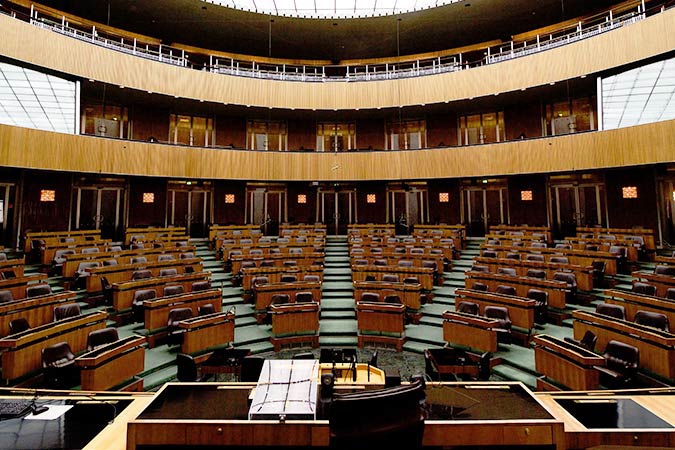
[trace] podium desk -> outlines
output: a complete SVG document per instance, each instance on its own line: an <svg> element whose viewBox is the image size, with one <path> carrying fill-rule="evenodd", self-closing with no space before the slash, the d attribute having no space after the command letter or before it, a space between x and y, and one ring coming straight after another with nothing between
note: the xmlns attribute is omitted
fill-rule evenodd
<svg viewBox="0 0 675 450"><path fill-rule="evenodd" d="M181 347L181 353L195 354L209 348L230 343L234 341L235 329L235 316L234 312L219 312L215 313L196 317L179 322L178 326L185 330Z"/></svg>
<svg viewBox="0 0 675 450"><path fill-rule="evenodd" d="M81 390L101 391L113 388L133 378L144 370L145 338L130 336L89 351L76 358L75 363L81 370ZM136 382L130 383L129 387L133 390L142 389L143 379L139 379L140 384Z"/></svg>
<svg viewBox="0 0 675 450"><path fill-rule="evenodd" d="M573 343L548 335L537 335L533 337L535 358L535 370L546 378L538 379L537 383L539 390L544 390L553 385L559 384L569 389L578 391L583 390L599 390L599 373L595 366L605 367L606 361L603 357Z"/></svg>
<svg viewBox="0 0 675 450"><path fill-rule="evenodd" d="M330 424L326 418L298 420L258 420L249 418L249 404L252 389L258 390L255 383L166 383L144 409L127 424L127 450L133 450L149 445L185 447L212 446L305 447L329 448L330 440ZM428 415L425 420L423 440L423 447L482 446L511 446L525 449L529 446L536 448L565 449L563 422L551 414L548 408L520 383L434 383L428 382L425 389Z"/></svg>
<svg viewBox="0 0 675 450"><path fill-rule="evenodd" d="M497 334L496 328L500 323L496 320L474 315L457 312L447 311L443 313L443 338L451 346L455 344L473 349L495 353L498 349Z"/></svg>
<svg viewBox="0 0 675 450"><path fill-rule="evenodd" d="M271 341L274 346L275 351L280 351L283 345L308 344L315 349L319 344L319 303L315 301L307 303L289 303L272 305L270 308L270 313L272 317L272 332Z"/></svg>

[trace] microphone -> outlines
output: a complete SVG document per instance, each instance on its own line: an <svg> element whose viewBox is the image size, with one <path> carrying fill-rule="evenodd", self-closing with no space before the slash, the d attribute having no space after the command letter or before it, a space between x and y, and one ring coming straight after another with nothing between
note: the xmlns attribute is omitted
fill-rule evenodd
<svg viewBox="0 0 675 450"><path fill-rule="evenodd" d="M356 358L353 358L352 363L352 378L353 382L356 382L357 380L357 373Z"/></svg>

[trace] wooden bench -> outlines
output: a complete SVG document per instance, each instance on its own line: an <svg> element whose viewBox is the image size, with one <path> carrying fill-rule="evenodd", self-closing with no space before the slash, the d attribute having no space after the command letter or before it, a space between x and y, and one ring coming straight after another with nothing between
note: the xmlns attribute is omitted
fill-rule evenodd
<svg viewBox="0 0 675 450"><path fill-rule="evenodd" d="M418 283L422 285L422 289L426 292L430 293L433 289L434 285L434 269L430 268L414 267L403 267L396 265L388 265L384 266L376 265L352 265L352 281L382 281L382 276L386 274L393 274L398 275L400 280L405 281L406 278L416 278ZM369 280L370 276L374 280Z"/></svg>
<svg viewBox="0 0 675 450"><path fill-rule="evenodd" d="M20 258L14 258L0 261L0 273L3 278L8 278L19 277L24 276L25 262L25 256Z"/></svg>
<svg viewBox="0 0 675 450"><path fill-rule="evenodd" d="M675 326L675 302L661 297L657 297L619 290L610 289L604 291L606 303L614 304L623 306L626 314L626 320L633 322L635 317L636 312L640 310L654 312L666 315L671 326Z"/></svg>
<svg viewBox="0 0 675 450"><path fill-rule="evenodd" d="M4 290L8 290L11 292L14 299L22 299L26 298L26 290L30 285L41 284L47 280L47 275L43 273L20 276L14 278L0 279L0 291Z"/></svg>
<svg viewBox="0 0 675 450"><path fill-rule="evenodd" d="M84 254L80 253L65 255L65 261L62 268L62 276L68 279L72 279L78 269L81 262L94 261L98 261L102 263L107 260L115 259L118 264L130 264L132 258L142 256L146 258L148 262L152 262L157 261L159 255L171 255L176 259L180 259L181 253L190 252L195 252L196 246L189 246L187 247L155 248L147 248L130 250L108 251L98 253Z"/></svg>
<svg viewBox="0 0 675 450"><path fill-rule="evenodd" d="M303 281L304 275L314 275L319 276L319 280L323 282L324 272L324 267L320 265L310 265L308 266L281 266L267 267L245 268L241 270L242 274L242 281L241 286L245 293L252 292L252 282L255 277L264 276L268 278L268 282L273 283L281 282L282 275L295 275L298 281Z"/></svg>
<svg viewBox="0 0 675 450"><path fill-rule="evenodd" d="M72 238L75 240L93 240L100 239L101 235L101 230L73 230L71 231L51 231L27 232L24 237L24 253L28 254L31 252L33 240L43 240L45 244L51 244L62 243L64 239Z"/></svg>
<svg viewBox="0 0 675 450"><path fill-rule="evenodd" d="M143 379L135 377L144 371L145 355L145 337L129 336L108 344L104 345L78 356L75 361L75 365L80 368L81 389L87 391L103 391L115 388L126 391L143 391Z"/></svg>
<svg viewBox="0 0 675 450"><path fill-rule="evenodd" d="M209 349L226 345L234 341L235 331L235 315L233 311L219 312L211 314L195 317L178 322L179 327L185 330L181 347L181 353L197 354Z"/></svg>
<svg viewBox="0 0 675 450"><path fill-rule="evenodd" d="M90 274L86 279L86 291L91 294L102 291L101 277L106 277L109 283L116 283L131 280L134 272L138 270L149 270L153 277L158 277L163 269L168 269L175 268L178 274L202 272L203 270L202 258L188 258L184 259L177 259L171 260L129 264L122 264L89 268L85 270Z"/></svg>
<svg viewBox="0 0 675 450"><path fill-rule="evenodd" d="M12 301L0 304L0 338L10 334L9 324L12 320L24 317L32 328L53 322L54 318L54 308L57 306L76 302L76 293L72 291L64 291L60 292L29 298L16 299Z"/></svg>
<svg viewBox="0 0 675 450"><path fill-rule="evenodd" d="M360 301L362 294L366 292L377 293L382 301L389 295L396 295L406 307L406 316L411 318L414 323L419 323L421 316L422 297L423 293L421 284L417 283L389 282L377 281L353 281L355 302Z"/></svg>
<svg viewBox="0 0 675 450"><path fill-rule="evenodd" d="M497 333L496 329L499 324L497 320L458 312L446 311L442 314L443 322L443 339L451 346L458 345L483 352L489 352L494 353L498 350Z"/></svg>
<svg viewBox="0 0 675 450"><path fill-rule="evenodd" d="M319 344L319 302L311 302L309 303L296 303L276 304L271 306L269 311L272 317L272 332L271 341L277 353L285 346L300 344L308 344L315 349Z"/></svg>
<svg viewBox="0 0 675 450"><path fill-rule="evenodd" d="M473 258L476 264L488 266L491 273L497 273L499 267L510 267L515 268L518 276L526 276L529 269L545 270L546 279L553 279L556 272L573 272L576 278L578 289L584 291L591 291L593 288L593 266L582 266L574 264L569 264L550 262L531 261L522 259L518 260L507 258L495 258L478 256Z"/></svg>
<svg viewBox="0 0 675 450"><path fill-rule="evenodd" d="M151 299L143 301L144 323L144 328L149 331L149 336L165 331L171 309L181 307L189 307L192 311L193 316L198 316L199 308L208 304L212 305L216 311L222 310L222 293L220 289L213 288L211 289L166 296L161 296ZM149 344L154 347L154 343L149 339Z"/></svg>
<svg viewBox="0 0 675 450"><path fill-rule="evenodd" d="M82 242L60 244L56 246L45 247L40 258L40 263L44 266L51 266L58 250L73 250L77 253L82 253L82 249L95 248L100 252L105 252L111 244L111 239L97 239L99 240Z"/></svg>
<svg viewBox="0 0 675 450"><path fill-rule="evenodd" d="M256 267L261 267L261 263L264 261L269 261L275 266L282 267L286 266L286 261L295 261L297 266L308 266L323 265L325 257L324 253L312 252L311 253L293 254L275 254L264 257L253 259L243 256L235 256L231 258L231 271L234 275L240 273L242 268L242 262L247 261L254 263Z"/></svg>
<svg viewBox="0 0 675 450"><path fill-rule="evenodd" d="M574 321L573 326L575 340L581 340L585 332L589 330L595 333L598 338L596 345L596 351L603 352L609 340L616 340L636 347L639 351L639 368L649 371L671 381L675 380L675 335L635 323L596 313L578 310L573 312Z"/></svg>
<svg viewBox="0 0 675 450"><path fill-rule="evenodd" d="M544 235L543 241L550 245L553 242L551 229L547 226L538 226L516 225L507 225L503 224L501 225L491 225L489 228L489 233L500 236L511 236L515 237L518 233L522 233L522 236Z"/></svg>
<svg viewBox="0 0 675 450"><path fill-rule="evenodd" d="M660 274L644 271L633 271L631 274L633 278L633 283L640 281L649 283L650 284L656 286L656 296L661 297L665 297L666 293L669 288L675 288L675 276Z"/></svg>
<svg viewBox="0 0 675 450"><path fill-rule="evenodd" d="M491 250L496 252L498 258L505 258L506 254L512 252L521 253L521 259L524 259L525 255L533 253L538 254L542 254L545 258L546 262L549 262L551 257L562 256L567 257L570 264L582 266L592 266L594 261L605 261L605 274L609 276L613 276L617 275L617 257L608 252L581 250L550 248L526 247L508 247L485 244L481 244L480 249L480 254L482 257L485 250Z"/></svg>
<svg viewBox="0 0 675 450"><path fill-rule="evenodd" d="M498 285L506 285L513 286L516 290L516 295L520 297L527 297L527 291L531 288L542 290L548 292L548 307L563 310L566 308L566 295L569 290L566 283L562 281L552 280L547 280L529 277L515 277L503 274L479 272L475 271L467 271L465 274L465 287L470 290L473 286L474 282L478 281L487 285L489 291L494 291Z"/></svg>
<svg viewBox="0 0 675 450"><path fill-rule="evenodd" d="M369 343L393 346L398 352L402 351L403 345L405 341L405 317L406 307L402 304L394 304L367 302L360 302L356 303L357 316L358 344L359 348Z"/></svg>
<svg viewBox="0 0 675 450"><path fill-rule="evenodd" d="M125 238L124 245L128 248L133 241L138 241L146 243L150 243L158 241L164 241L164 238L170 238L177 237L181 240L188 240L189 238L186 234L186 227L150 227L146 228L140 227L133 227L125 229Z"/></svg>
<svg viewBox="0 0 675 450"><path fill-rule="evenodd" d="M580 346L549 335L537 335L533 337L535 361L535 371L543 376L537 379L537 390L560 390L560 386L575 391L599 390L599 372L595 369L595 365L603 367L607 364L604 358Z"/></svg>
<svg viewBox="0 0 675 450"><path fill-rule="evenodd" d="M290 303L295 303L295 294L299 292L303 292L307 291L312 293L313 301L320 303L321 299L321 282L316 282L299 281L295 282L290 282L268 283L254 286L254 307L257 320L259 324L263 322L267 314L269 306L272 304L272 297L276 294L288 294Z"/></svg>
<svg viewBox="0 0 675 450"><path fill-rule="evenodd" d="M164 287L168 285L182 285L186 292L190 292L192 283L196 281L210 280L211 276L211 272L195 272L197 273L183 274L173 276L157 277L114 283L112 285L112 292L113 308L117 313L130 311L132 304L135 291L141 289L155 289L160 297Z"/></svg>
<svg viewBox="0 0 675 450"><path fill-rule="evenodd" d="M444 265L447 261L450 270L452 267L451 259L447 259L443 254L428 254L394 253L390 251L386 251L381 253L376 253L364 252L363 254L359 253L350 253L350 260L352 261L356 259L366 259L369 261L369 265L373 265L374 260L387 260L387 265L396 266L400 260L407 260L412 261L413 267L424 267L425 261L433 261L436 265L436 271L439 276L444 273Z"/></svg>
<svg viewBox="0 0 675 450"><path fill-rule="evenodd" d="M8 382L29 375L38 373L42 368L42 362L41 349L64 341L68 342L72 352L76 354L86 349L88 335L92 331L106 328L107 313L99 311L56 321L18 333L0 339L0 348L4 348L2 355L2 378Z"/></svg>
<svg viewBox="0 0 675 450"><path fill-rule="evenodd" d="M462 301L466 300L477 304L479 308L479 314L484 316L485 306L492 306L507 307L513 326L520 328L527 338L530 336L535 325L535 301L523 297L506 295L466 289L455 289L455 308ZM525 339L525 346L529 343L528 339Z"/></svg>
<svg viewBox="0 0 675 450"><path fill-rule="evenodd" d="M599 239L595 238L591 239L587 238L571 237L564 238L564 242L570 244L573 250L586 250L588 245L597 247L597 251L608 252L612 246L618 246L626 248L627 261L636 262L639 260L639 247L634 244L634 242L625 240L615 240Z"/></svg>

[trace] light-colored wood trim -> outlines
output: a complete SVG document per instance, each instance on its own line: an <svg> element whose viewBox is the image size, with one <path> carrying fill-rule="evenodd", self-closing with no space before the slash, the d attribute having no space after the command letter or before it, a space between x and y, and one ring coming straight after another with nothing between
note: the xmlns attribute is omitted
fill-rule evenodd
<svg viewBox="0 0 675 450"><path fill-rule="evenodd" d="M621 129L470 147L396 152L300 153L204 149L54 133L10 126L0 125L0 166L92 173L187 178L286 181L339 181L421 179L485 176L574 171L674 162L672 137L675 133L675 120Z"/></svg>
<svg viewBox="0 0 675 450"><path fill-rule="evenodd" d="M7 16L0 16L0 27L3 31L3 38L0 42L0 55L72 75L156 93L228 104L249 105L276 108L339 110L363 109L439 103L514 91L592 74L666 53L675 48L675 8L630 25L571 44L504 62L456 72L394 80L341 83L309 83L256 79L217 74L160 63L100 47L33 26Z"/></svg>

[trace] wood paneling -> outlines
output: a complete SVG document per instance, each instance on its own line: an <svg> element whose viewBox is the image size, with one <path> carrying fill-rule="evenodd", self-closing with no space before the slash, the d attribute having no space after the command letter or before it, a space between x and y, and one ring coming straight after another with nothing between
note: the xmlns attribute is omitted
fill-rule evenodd
<svg viewBox="0 0 675 450"><path fill-rule="evenodd" d="M602 168L672 162L675 158L671 138L675 133L675 120L620 129L473 147L393 152L353 152L343 153L259 152L235 150L216 150L69 135L0 125L0 166L35 168L80 172L124 174L187 178L282 181L330 181L423 179L501 175L589 170ZM132 209L130 224L144 225L138 222ZM364 212L359 206L359 217Z"/></svg>
<svg viewBox="0 0 675 450"><path fill-rule="evenodd" d="M672 9L631 25L568 45L509 61L477 68L432 76L380 81L345 83L300 83L229 76L164 64L110 50L35 27L3 15L0 19L3 38L0 42L0 53L8 57L73 75L156 93L223 103L277 108L320 109L325 110L388 107L436 103L496 94L560 81L594 73L669 52L675 47L675 10Z"/></svg>

